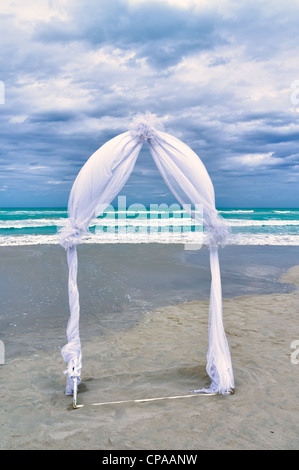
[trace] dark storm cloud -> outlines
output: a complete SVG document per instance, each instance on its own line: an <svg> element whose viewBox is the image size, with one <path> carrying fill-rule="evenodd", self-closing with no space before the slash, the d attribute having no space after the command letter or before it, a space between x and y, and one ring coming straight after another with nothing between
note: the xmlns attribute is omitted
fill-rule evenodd
<svg viewBox="0 0 299 470"><path fill-rule="evenodd" d="M212 49L215 45L226 42L219 34L216 29L217 23L217 15L199 14L194 10L183 10L165 3L160 3L148 1L137 5L129 5L125 0L103 1L90 0L85 3L74 1L70 18L66 21L45 22L36 26L35 33L36 38L46 43L52 42L83 41L89 43L94 47L104 46L111 44L121 49L130 49L135 48L137 57L145 57L151 65L160 68L176 64L184 57L200 51Z"/></svg>
<svg viewBox="0 0 299 470"><path fill-rule="evenodd" d="M52 10L42 19L34 16L23 18L20 9L12 9L9 14L0 15L1 38L0 57L2 66L0 79L6 83L6 102L0 106L0 188L4 203L30 193L33 203L65 205L74 178L88 157L107 140L126 130L135 113L149 110L161 117L166 130L188 143L202 159L212 177L220 204L249 204L256 189L255 202L262 205L265 197L275 203L279 191L286 195L284 202L295 205L298 198L298 154L299 114L290 99L292 81L299 79L297 72L299 6L293 2L228 1L221 3L212 2L183 9L163 1L131 3L124 0L102 1L65 1L65 11ZM135 197L167 194L165 186L145 148L126 187Z"/></svg>

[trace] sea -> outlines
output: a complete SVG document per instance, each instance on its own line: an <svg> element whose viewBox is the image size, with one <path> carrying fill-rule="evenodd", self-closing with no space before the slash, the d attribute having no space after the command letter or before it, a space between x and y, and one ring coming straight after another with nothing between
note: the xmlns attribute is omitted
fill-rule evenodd
<svg viewBox="0 0 299 470"><path fill-rule="evenodd" d="M148 316L153 310L170 305L174 306L191 301L206 300L210 294L210 276L209 251L202 227L192 221L184 209L177 207L168 208L164 206L142 209L134 206L125 211L119 208L111 208L94 220L78 251L78 283L80 294L80 335L83 343L95 335L100 339L110 330L126 330ZM60 350L66 341L65 331L69 316L68 295L68 273L67 258L63 248L59 245L58 231L66 222L68 215L66 208L19 208L0 208L0 340L4 341L7 360L26 355L38 354L42 351ZM287 208L219 208L219 212L231 229L229 244L219 251L222 279L222 291L225 298L246 295L288 293L295 287L279 281L281 276L294 265L299 265L299 209Z"/></svg>
<svg viewBox="0 0 299 470"><path fill-rule="evenodd" d="M195 222L184 209L176 205L168 205L163 205L145 208L130 207L126 210L119 210L119 207L110 207L91 223L88 234L83 238L83 243L167 243L206 244L205 233L200 222ZM275 245L294 246L299 245L299 208L218 208L219 213L225 220L231 231L228 244L235 245ZM0 208L0 246L15 246L53 244L58 244L58 231L66 222L68 215L67 208L48 207L44 208Z"/></svg>

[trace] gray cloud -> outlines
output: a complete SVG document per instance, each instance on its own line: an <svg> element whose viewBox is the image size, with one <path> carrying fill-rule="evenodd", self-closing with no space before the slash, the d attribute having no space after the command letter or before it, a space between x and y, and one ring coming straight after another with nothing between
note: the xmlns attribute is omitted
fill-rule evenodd
<svg viewBox="0 0 299 470"><path fill-rule="evenodd" d="M299 7L293 2L224 2L224 8L213 2L200 8L179 8L164 2L145 2L135 5L123 0L108 1L74 0L66 3L66 14L60 15L50 8L48 21L37 18L22 18L22 13L15 10L0 17L1 36L0 57L3 65L0 78L6 85L6 103L0 106L0 189L0 205L31 200L33 205L65 205L74 178L88 157L107 140L124 131L135 113L149 111L156 113L162 120L166 129L189 144L203 160L214 182L218 205L250 205L251 200L260 205L266 200L276 205L281 195L281 204L297 206L298 196L298 148L299 112L290 101L291 83L299 78L297 72ZM132 197L171 197L145 148L124 191L129 191Z"/></svg>
<svg viewBox="0 0 299 470"><path fill-rule="evenodd" d="M52 42L85 41L95 48L111 44L115 47L126 50L134 48L137 57L147 59L151 65L159 68L176 64L185 56L211 48L226 41L216 31L218 15L207 15L203 13L199 14L195 11L185 10L172 6L165 2L158 3L150 1L135 5L129 5L125 0L103 1L89 0L86 4L81 1L73 1L70 17L67 21L44 22L37 25L34 33L36 38L46 43Z"/></svg>

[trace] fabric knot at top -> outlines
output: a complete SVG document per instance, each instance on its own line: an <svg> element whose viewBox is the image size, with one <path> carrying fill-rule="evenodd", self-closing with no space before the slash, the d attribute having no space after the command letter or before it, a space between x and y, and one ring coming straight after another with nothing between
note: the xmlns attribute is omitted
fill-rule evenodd
<svg viewBox="0 0 299 470"><path fill-rule="evenodd" d="M158 120L156 115L149 112L144 113L146 114L140 114L135 117L132 122L130 126L130 133L141 142L143 142L146 140L154 139L158 130L164 132L164 127L162 123Z"/></svg>

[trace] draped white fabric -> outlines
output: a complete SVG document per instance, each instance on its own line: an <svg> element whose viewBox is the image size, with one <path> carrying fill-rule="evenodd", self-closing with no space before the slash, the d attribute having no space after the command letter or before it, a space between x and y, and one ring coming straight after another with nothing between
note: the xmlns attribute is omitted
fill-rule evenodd
<svg viewBox="0 0 299 470"><path fill-rule="evenodd" d="M212 382L210 388L195 391L208 393L215 392L223 394L231 393L234 388L234 381L230 353L223 326L221 282L218 255L218 244L225 245L229 230L215 208L215 199L213 185L205 167L197 155L185 143L164 131L163 127L151 113L135 117L128 131L117 136L106 143L91 156L79 173L72 188L69 200L67 224L59 232L60 243L67 251L69 270L69 293L70 317L67 328L68 344L62 349L62 354L68 365L68 379L66 393L73 394L73 379L76 378L79 384L81 371L81 347L79 333L79 295L77 285L77 260L76 245L82 241L82 235L87 232L90 224L114 199L129 178L144 142L148 143L150 152L166 183L181 205L193 207L200 204L203 206L203 220L210 247L211 289L209 321L209 349L207 355L207 370ZM196 214L190 210L191 215L196 218Z"/></svg>

